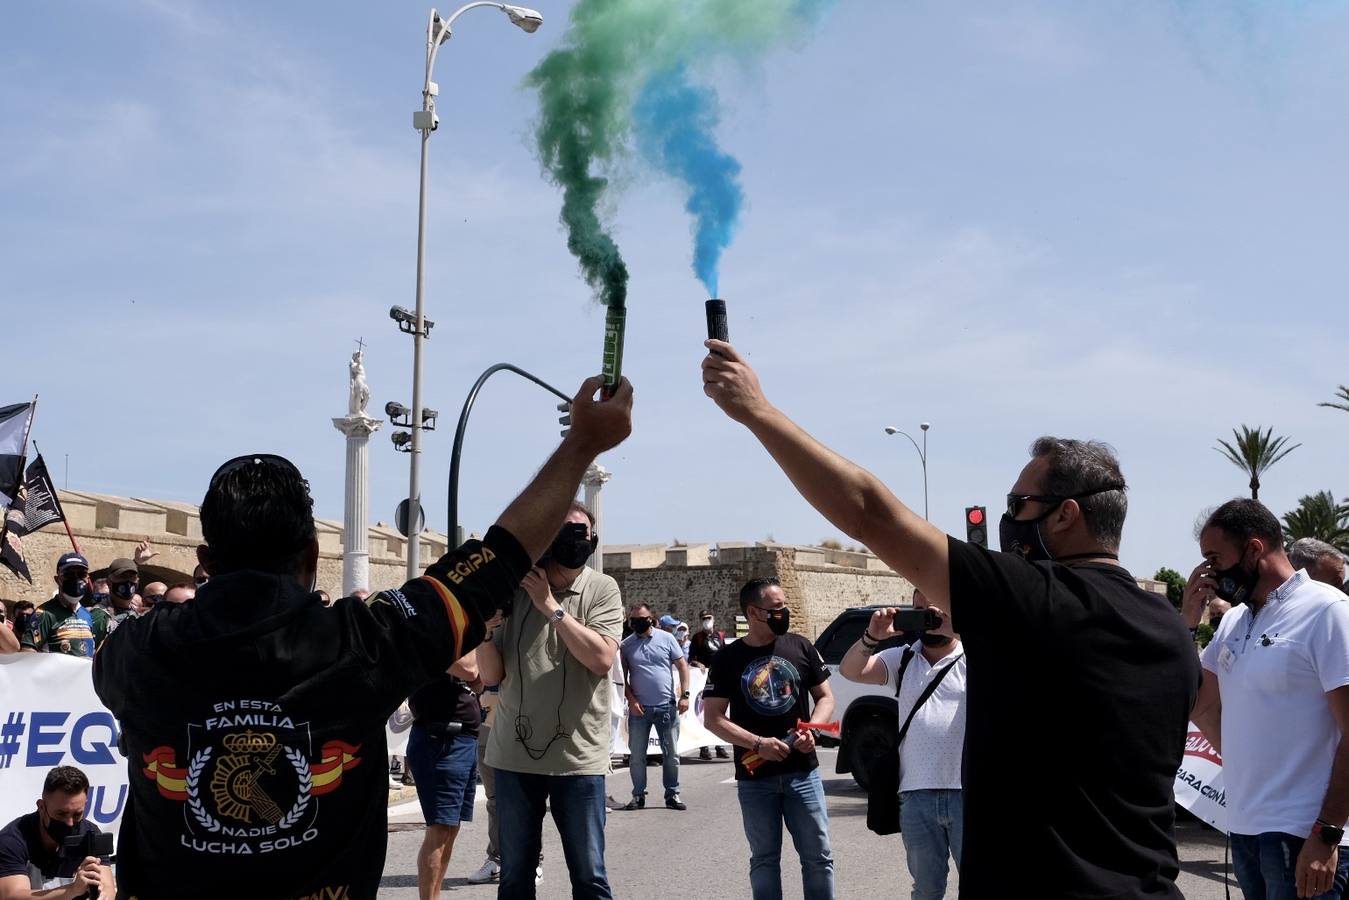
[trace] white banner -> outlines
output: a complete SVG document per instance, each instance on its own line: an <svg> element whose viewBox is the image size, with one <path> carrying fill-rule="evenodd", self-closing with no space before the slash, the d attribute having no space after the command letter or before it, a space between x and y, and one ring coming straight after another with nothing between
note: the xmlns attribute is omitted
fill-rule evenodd
<svg viewBox="0 0 1349 900"><path fill-rule="evenodd" d="M692 699L689 710L679 717L679 734L676 746L678 755L684 756L704 748L726 743L703 726L704 690L707 676L705 671L695 666L690 666L690 692ZM612 706L613 731L611 753L616 756L625 756L629 754L629 741L627 725L628 707L621 685L615 685ZM659 735L653 727L648 742L648 753L660 754Z"/></svg>
<svg viewBox="0 0 1349 900"><path fill-rule="evenodd" d="M91 661L53 653L0 654L0 827L18 817L34 811L47 773L56 766L73 766L84 772L91 784L85 816L106 832L117 833L128 795L128 765L118 746L118 726L111 713L100 703L92 687Z"/></svg>
<svg viewBox="0 0 1349 900"><path fill-rule="evenodd" d="M1176 775L1174 791L1177 804L1217 830L1226 833L1227 810L1223 779L1221 756L1196 725L1190 723L1183 758Z"/></svg>

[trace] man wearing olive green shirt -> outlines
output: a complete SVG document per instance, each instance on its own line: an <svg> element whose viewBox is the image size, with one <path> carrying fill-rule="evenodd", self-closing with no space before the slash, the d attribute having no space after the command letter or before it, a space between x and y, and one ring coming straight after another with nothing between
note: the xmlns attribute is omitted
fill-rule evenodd
<svg viewBox="0 0 1349 900"><path fill-rule="evenodd" d="M508 618L478 650L480 673L485 683L501 685L485 759L496 772L496 799L502 854L498 898L533 898L545 807L551 807L568 862L574 898L612 899L604 863L605 777L610 768L610 672L621 636L623 607L616 581L585 566L597 543L590 512L575 502L543 563L525 577Z"/></svg>

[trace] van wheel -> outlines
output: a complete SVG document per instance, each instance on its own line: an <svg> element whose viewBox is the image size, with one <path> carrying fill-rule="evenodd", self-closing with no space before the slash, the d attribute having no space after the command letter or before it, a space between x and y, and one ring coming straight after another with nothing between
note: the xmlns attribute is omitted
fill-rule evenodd
<svg viewBox="0 0 1349 900"><path fill-rule="evenodd" d="M851 725L846 734L847 751L852 774L859 787L866 791L869 786L869 777L876 760L894 753L897 743L898 722L879 716L869 716Z"/></svg>

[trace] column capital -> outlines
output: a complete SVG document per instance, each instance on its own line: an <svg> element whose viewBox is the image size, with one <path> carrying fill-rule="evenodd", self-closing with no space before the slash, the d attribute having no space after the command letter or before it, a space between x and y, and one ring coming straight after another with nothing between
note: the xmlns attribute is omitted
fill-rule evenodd
<svg viewBox="0 0 1349 900"><path fill-rule="evenodd" d="M612 477L612 473L597 463L591 463L584 475L582 481L583 485L599 487L608 482Z"/></svg>
<svg viewBox="0 0 1349 900"><path fill-rule="evenodd" d="M363 414L352 414L344 417L331 419L334 427L348 437L368 437L383 426L383 421Z"/></svg>

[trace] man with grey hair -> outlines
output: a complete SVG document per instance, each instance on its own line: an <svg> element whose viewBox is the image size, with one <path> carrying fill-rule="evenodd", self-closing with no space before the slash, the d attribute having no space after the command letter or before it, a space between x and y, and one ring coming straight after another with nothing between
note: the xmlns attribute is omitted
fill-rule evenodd
<svg viewBox="0 0 1349 900"><path fill-rule="evenodd" d="M1001 554L947 536L899 501L875 476L824 447L768 401L746 360L728 343L708 340L703 369L704 390L728 416L746 426L774 458L804 497L839 529L866 546L923 592L933 608L947 611L968 652L964 813L960 894L967 898L1003 895L1009 872L1019 873L1035 896L1090 898L1181 898L1175 883L1179 868L1174 832L1174 776L1180 764L1200 679L1199 661L1180 617L1164 596L1143 591L1117 560L1127 506L1124 479L1111 448L1096 442L1041 438L1011 489L1001 525Z"/></svg>
<svg viewBox="0 0 1349 900"><path fill-rule="evenodd" d="M1301 538L1291 544L1288 551L1288 557L1294 569L1305 569L1310 577L1314 580L1343 590L1345 585L1346 565L1344 556L1333 546L1325 542L1312 538Z"/></svg>

